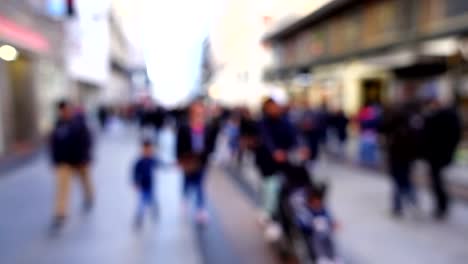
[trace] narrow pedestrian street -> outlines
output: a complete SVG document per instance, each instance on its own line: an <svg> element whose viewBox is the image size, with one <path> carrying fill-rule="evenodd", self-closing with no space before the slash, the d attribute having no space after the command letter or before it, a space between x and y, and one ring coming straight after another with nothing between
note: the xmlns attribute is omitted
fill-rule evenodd
<svg viewBox="0 0 468 264"><path fill-rule="evenodd" d="M180 190L180 173L173 165L166 165L157 172L157 195L161 210L159 220L155 223L148 218L143 229L137 232L131 227L137 199L130 181L130 165L137 152L138 138L136 129L120 127L100 136L97 142L93 174L97 195L96 206L90 216L82 213L80 200L81 196L78 184L74 184L70 218L61 234L57 236L50 236L48 229L51 218L54 190L54 177L45 154L0 177L0 207L2 211L0 222L0 263L200 263L280 263L278 254L264 242L261 231L256 222L256 209L253 203L225 171L214 165L210 171L207 183L209 209L211 217L208 225L202 227L195 225L190 216L190 211L184 212L181 207ZM330 200L332 211L339 223L337 239L343 257L347 263L426 263L430 264L463 263L468 257L466 247L468 240L468 204L457 201L450 219L446 222L437 223L429 217L430 201L424 190L420 193L424 211L418 215L410 215L400 220L390 218L388 207L389 183L383 175L330 161L321 163L317 170L321 176L330 180ZM170 153L174 143L174 135L167 129L161 132L159 142L160 158L169 164L174 160Z"/></svg>
<svg viewBox="0 0 468 264"><path fill-rule="evenodd" d="M254 216L249 217L242 212L254 213L248 204L224 175L214 172L209 183L209 209L212 216L208 225L204 227L198 227L190 216L190 212L184 212L181 207L180 190L180 173L175 167L167 165L157 171L157 195L160 206L160 219L154 224L148 217L143 230L135 231L132 225L137 203L137 198L130 181L131 163L136 156L139 143L135 128L127 130L120 128L100 136L96 148L93 171L93 175L97 196L96 206L90 215L86 215L81 212L80 187L75 181L69 220L60 236L50 236L48 228L50 224L54 191L54 176L45 153L19 168L0 177L0 207L2 211L0 222L0 263L189 263L274 263L271 252L267 252L259 231L250 232L255 225ZM159 136L161 159L169 163L172 159L171 154L174 141L173 134L168 130L164 130ZM245 217L248 224L232 226L232 214ZM254 237L248 244L257 243L253 248L235 247L244 245L243 240ZM235 231L238 241L230 241L227 236L235 232L226 232L225 227ZM241 256L250 256L255 253L254 261L241 262ZM239 211L236 207L243 206Z"/></svg>

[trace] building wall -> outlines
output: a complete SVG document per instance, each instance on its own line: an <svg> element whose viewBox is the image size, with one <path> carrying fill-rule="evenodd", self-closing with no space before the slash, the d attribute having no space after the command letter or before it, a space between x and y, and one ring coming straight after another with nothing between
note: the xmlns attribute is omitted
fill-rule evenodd
<svg viewBox="0 0 468 264"><path fill-rule="evenodd" d="M37 97L38 111L39 115L38 122L39 133L44 136L51 130L56 118L56 103L60 100L66 98L74 98L73 85L69 82L62 64L46 58L39 58L34 63L34 68L36 84L35 88Z"/></svg>
<svg viewBox="0 0 468 264"><path fill-rule="evenodd" d="M265 33L266 28L263 17L263 8L259 3L246 0L229 0L226 5L226 14L221 16L210 33L210 42L212 45L213 55L213 59L219 67L218 67L211 85L209 88L210 94L215 95L216 99L224 103L233 105L237 104L258 105L265 94L265 85L263 82L263 70L269 59L269 53L265 46L262 45L262 38Z"/></svg>
<svg viewBox="0 0 468 264"><path fill-rule="evenodd" d="M130 80L129 80L128 76L121 72L114 70L111 73L110 79L108 87L104 90L104 94L102 94L102 102L108 104L116 104L125 103L131 100Z"/></svg>
<svg viewBox="0 0 468 264"><path fill-rule="evenodd" d="M22 30L29 33L19 34L6 34L0 35L0 44L10 44L18 50L20 55L17 61L8 63L0 60L0 156L16 151L25 151L35 146L40 138L45 136L49 132L54 118L43 109L52 108L55 104L47 94L49 85L40 85L45 76L42 66L38 66L39 62L44 60L53 62L57 66L53 72L66 80L66 74L55 70L64 68L63 49L64 40L62 24L41 14L40 9L36 9L25 1L1 1L0 16L5 23L14 23L18 31ZM23 35L29 35L33 39L26 40ZM42 42L42 48L37 47L37 41ZM58 88L66 92L66 87L62 86Z"/></svg>
<svg viewBox="0 0 468 264"><path fill-rule="evenodd" d="M94 20L86 16L79 19L67 21L67 37L68 41L66 50L67 68L68 73L73 80L81 81L94 84L95 85L101 87L106 85L109 77L110 71L109 63L110 59L110 46L109 25L107 19Z"/></svg>
<svg viewBox="0 0 468 264"><path fill-rule="evenodd" d="M7 82L6 63L0 60L0 98L4 98L0 104L0 155L1 155L5 152L6 148L6 131L7 125L5 121L6 121L7 112L9 108L7 106L9 105L6 103L10 101L7 99L7 95L6 93L8 84Z"/></svg>

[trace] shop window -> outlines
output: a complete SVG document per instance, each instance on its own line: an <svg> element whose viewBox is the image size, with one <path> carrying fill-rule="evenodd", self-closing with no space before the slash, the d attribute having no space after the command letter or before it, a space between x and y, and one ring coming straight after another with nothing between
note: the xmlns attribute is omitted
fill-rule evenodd
<svg viewBox="0 0 468 264"><path fill-rule="evenodd" d="M380 104L381 102L383 86L383 81L379 79L364 79L362 83L362 105L375 104Z"/></svg>
<svg viewBox="0 0 468 264"><path fill-rule="evenodd" d="M447 7L446 14L447 17L451 17L458 16L466 14L468 14L468 1L466 0L446 0Z"/></svg>

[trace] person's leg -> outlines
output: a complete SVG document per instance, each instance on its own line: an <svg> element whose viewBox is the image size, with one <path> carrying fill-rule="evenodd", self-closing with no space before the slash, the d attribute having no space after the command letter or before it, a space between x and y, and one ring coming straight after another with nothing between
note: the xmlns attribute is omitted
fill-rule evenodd
<svg viewBox="0 0 468 264"><path fill-rule="evenodd" d="M184 202L188 202L189 197L190 193L190 191L192 184L191 176L186 174L185 176L184 174L182 186L182 191Z"/></svg>
<svg viewBox="0 0 468 264"><path fill-rule="evenodd" d="M401 216L402 212L402 180L402 174L401 166L397 164L390 164L390 172L393 182L394 187L393 188L393 199L392 212L394 216Z"/></svg>
<svg viewBox="0 0 468 264"><path fill-rule="evenodd" d="M205 196L203 183L203 179L201 177L194 182L194 186L196 194L196 205L198 210L200 211L205 210Z"/></svg>
<svg viewBox="0 0 468 264"><path fill-rule="evenodd" d="M369 161L369 165L373 166L377 165L378 155L378 151L377 142L375 138L371 138L368 143L369 144L368 149L369 147L369 158L368 156Z"/></svg>
<svg viewBox="0 0 468 264"><path fill-rule="evenodd" d="M63 222L63 221L67 214L67 209L69 200L70 180L72 174L72 170L71 166L65 164L61 164L56 167L56 189L55 212L55 221L59 221ZM61 223L57 223L57 225Z"/></svg>
<svg viewBox="0 0 468 264"><path fill-rule="evenodd" d="M155 197L154 190L152 189L150 189L147 198L147 202L151 209L153 218L156 220L159 216L159 204L156 198Z"/></svg>
<svg viewBox="0 0 468 264"><path fill-rule="evenodd" d="M278 206L278 199L280 186L279 181L279 177L275 174L268 177L263 180L263 186L262 190L263 196L263 200L262 202L264 211L265 211L270 219L274 218L273 217L276 213Z"/></svg>
<svg viewBox="0 0 468 264"><path fill-rule="evenodd" d="M443 180L441 172L442 168L441 166L434 164L430 164L431 172L432 189L433 193L436 203L435 216L439 218L443 218L446 215L448 207L448 195L445 188L445 184Z"/></svg>
<svg viewBox="0 0 468 264"><path fill-rule="evenodd" d="M360 162L365 165L369 164L368 163L368 148L367 144L366 139L363 134L362 136L361 134L359 141L360 139L359 146L359 152Z"/></svg>
<svg viewBox="0 0 468 264"><path fill-rule="evenodd" d="M401 172L401 178L402 176L401 182L403 195L405 196L406 200L414 206L417 206L418 202L418 201L415 188L410 176L411 166L410 162L406 164L402 165Z"/></svg>
<svg viewBox="0 0 468 264"><path fill-rule="evenodd" d="M282 189L279 191L278 200L278 206L276 216L275 215L275 220L279 221L280 224L283 231L287 238L288 238L290 242L292 238L292 224L290 220L290 217L294 217L295 212L292 211L290 207L290 199L289 199L292 194L292 192L291 191L284 188L280 188Z"/></svg>
<svg viewBox="0 0 468 264"><path fill-rule="evenodd" d="M196 219L198 223L203 224L207 222L208 220L208 213L206 209L205 200L204 179L204 171L200 171L194 175L193 182L193 186L195 193L197 211L196 215Z"/></svg>
<svg viewBox="0 0 468 264"><path fill-rule="evenodd" d="M146 190L140 190L139 204L138 205L136 214L135 219L135 226L136 228L140 228L142 226L144 217L144 213L145 209L147 206L148 194Z"/></svg>
<svg viewBox="0 0 468 264"><path fill-rule="evenodd" d="M78 167L78 173L82 187L82 188L84 195L84 206L85 210L89 210L92 208L94 200L94 191L92 182L90 174L90 168L89 164L85 164Z"/></svg>
<svg viewBox="0 0 468 264"><path fill-rule="evenodd" d="M319 232L313 232L313 236L311 237L313 248L314 254L316 257L316 261L319 263L325 259L326 261L327 257L327 246L324 239L325 239L324 234L323 234Z"/></svg>

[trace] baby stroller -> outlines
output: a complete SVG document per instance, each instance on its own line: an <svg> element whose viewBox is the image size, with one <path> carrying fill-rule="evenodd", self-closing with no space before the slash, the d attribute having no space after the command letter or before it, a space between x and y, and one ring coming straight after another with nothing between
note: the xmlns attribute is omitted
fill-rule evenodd
<svg viewBox="0 0 468 264"><path fill-rule="evenodd" d="M333 229L334 223L326 207L325 198L327 187L325 184L314 183L307 169L302 165L293 165L289 164L284 169L285 181L280 196L279 220L281 224L284 234L284 239L283 243L288 251L297 257L301 263L336 263L336 254L333 239Z"/></svg>

